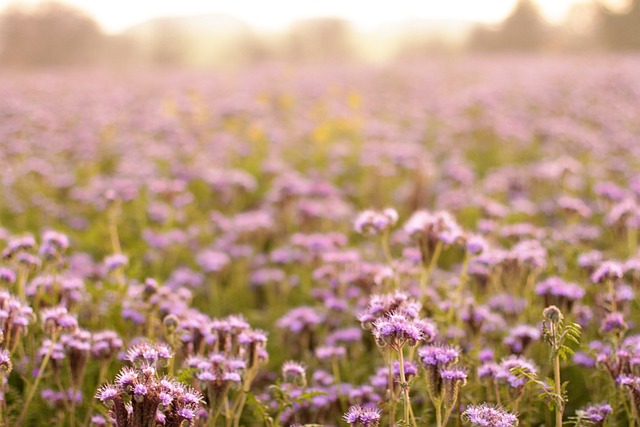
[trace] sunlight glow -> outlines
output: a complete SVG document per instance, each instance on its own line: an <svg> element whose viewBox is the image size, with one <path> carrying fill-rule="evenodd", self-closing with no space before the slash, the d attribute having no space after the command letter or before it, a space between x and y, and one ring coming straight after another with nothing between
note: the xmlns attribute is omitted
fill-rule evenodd
<svg viewBox="0 0 640 427"><path fill-rule="evenodd" d="M265 1L257 0L216 0L212 1L192 0L108 0L65 0L66 3L79 7L94 16L108 32L117 32L136 24L156 17L173 16L183 16L216 13L225 14L238 18L259 29L270 30L282 29L294 21L305 18L321 16L336 16L350 20L358 28L364 30L372 30L389 23L396 23L411 20L470 21L489 23L498 22L508 14L515 4L515 0L450 0L446 1L428 0L398 0L391 2L372 2L368 0L324 0L320 1L278 0ZM579 0L537 0L545 16L551 21L560 21L572 5ZM16 2L0 0L0 7ZM37 3L37 0L19 0L18 3Z"/></svg>

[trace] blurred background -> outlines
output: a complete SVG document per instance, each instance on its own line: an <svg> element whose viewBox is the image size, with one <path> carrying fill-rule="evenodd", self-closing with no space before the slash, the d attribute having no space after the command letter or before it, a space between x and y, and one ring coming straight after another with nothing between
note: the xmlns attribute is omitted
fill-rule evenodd
<svg viewBox="0 0 640 427"><path fill-rule="evenodd" d="M423 57L474 54L534 53L550 55L640 51L640 0L452 0L447 2L398 0L377 5L361 0L310 2L279 0L267 2L245 0L225 1L70 0L65 2L15 1L0 1L0 65L10 68L27 68L77 66L138 67L238 67L264 62L289 62L316 63L342 61L381 63L419 59Z"/></svg>

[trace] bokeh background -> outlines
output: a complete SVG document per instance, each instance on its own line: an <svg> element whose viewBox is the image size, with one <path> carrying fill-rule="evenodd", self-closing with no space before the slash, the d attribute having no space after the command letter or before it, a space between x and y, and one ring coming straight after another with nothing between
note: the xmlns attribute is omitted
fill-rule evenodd
<svg viewBox="0 0 640 427"><path fill-rule="evenodd" d="M36 1L0 2L0 63L5 67L97 66L104 67L240 67L265 62L324 62L347 61L378 63L413 60L425 57L475 54L516 53L591 55L606 52L636 52L640 50L640 0L511 0L428 2L397 1L373 3L356 0L349 1L299 2L284 0L261 2L247 0L232 2L118 0L112 1L70 0L66 2L44 2Z"/></svg>

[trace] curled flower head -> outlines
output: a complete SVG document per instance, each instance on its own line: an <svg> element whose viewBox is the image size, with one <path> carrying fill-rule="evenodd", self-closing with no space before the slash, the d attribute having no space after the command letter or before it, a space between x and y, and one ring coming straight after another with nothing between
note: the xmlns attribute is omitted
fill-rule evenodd
<svg viewBox="0 0 640 427"><path fill-rule="evenodd" d="M448 370L458 361L460 353L458 349L451 346L433 344L421 348L418 352L419 357L425 370L425 374L428 392L431 399L436 400L442 399L444 388L444 380L441 373ZM455 374L453 371L448 374L449 380L453 380ZM453 397L451 394L449 397Z"/></svg>
<svg viewBox="0 0 640 427"><path fill-rule="evenodd" d="M564 317L561 311L558 307L552 305L548 307L543 310L543 317L550 322L554 324L556 324L562 321Z"/></svg>
<svg viewBox="0 0 640 427"><path fill-rule="evenodd" d="M458 367L452 367L454 368L443 369L439 372L443 387L444 404L447 409L453 408L457 400L460 387L466 385L467 374L466 370Z"/></svg>

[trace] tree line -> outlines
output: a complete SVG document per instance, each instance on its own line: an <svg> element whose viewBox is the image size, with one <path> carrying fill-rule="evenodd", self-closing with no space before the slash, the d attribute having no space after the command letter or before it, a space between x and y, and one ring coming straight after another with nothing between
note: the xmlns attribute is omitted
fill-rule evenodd
<svg viewBox="0 0 640 427"><path fill-rule="evenodd" d="M110 35L105 33L94 19L82 11L61 3L46 2L28 7L13 4L0 13L0 64L25 67L100 64L121 64L182 65L189 62L188 53L196 42L185 35L184 30L172 24L171 20L157 20L151 26L148 37L143 41L129 34ZM640 0L629 0L624 8L614 9L603 0L577 4L569 13L563 25L553 26L546 22L533 0L519 0L510 15L497 26L477 26L470 32L463 49L474 52L611 51L629 51L640 50ZM301 61L345 60L358 58L358 48L353 45L354 31L347 21L336 18L316 18L293 24L279 39L268 39L248 29L236 35L232 41L226 41L226 51L219 55L239 63L254 62L273 59ZM397 56L417 56L433 52L433 40L415 40L397 45Z"/></svg>

